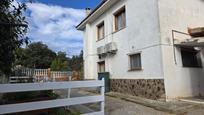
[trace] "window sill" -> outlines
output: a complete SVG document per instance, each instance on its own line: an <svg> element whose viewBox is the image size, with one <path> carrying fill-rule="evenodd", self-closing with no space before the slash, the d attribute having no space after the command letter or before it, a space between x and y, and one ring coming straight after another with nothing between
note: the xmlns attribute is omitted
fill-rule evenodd
<svg viewBox="0 0 204 115"><path fill-rule="evenodd" d="M140 68L134 68L136 69L131 69L127 71L129 72L138 71L142 71L144 69Z"/></svg>
<svg viewBox="0 0 204 115"><path fill-rule="evenodd" d="M113 33L113 34L118 32L126 28L126 26L118 30L115 30Z"/></svg>

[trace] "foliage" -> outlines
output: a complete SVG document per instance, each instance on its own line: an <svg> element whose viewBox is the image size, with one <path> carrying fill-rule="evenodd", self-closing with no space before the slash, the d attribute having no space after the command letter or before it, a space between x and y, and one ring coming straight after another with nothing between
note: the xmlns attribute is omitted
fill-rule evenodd
<svg viewBox="0 0 204 115"><path fill-rule="evenodd" d="M49 49L47 45L42 43L43 42L35 42L30 44L24 49L22 49L22 48L18 50L18 57L16 63L16 65L22 65L26 67L33 68L42 69L46 69L50 67L51 63L55 58L56 57L56 53L50 49Z"/></svg>
<svg viewBox="0 0 204 115"><path fill-rule="evenodd" d="M67 61L68 57L67 59L66 54L67 53L59 51L57 54L57 58L63 61Z"/></svg>
<svg viewBox="0 0 204 115"><path fill-rule="evenodd" d="M81 51L80 55L76 55L71 58L67 57L65 52L61 52L61 51L56 54L55 52L48 48L48 46L40 42L35 42L30 44L25 48L20 48L16 50L17 53L15 65L21 65L25 67L32 68L38 68L42 69L51 68L52 71L76 71L81 73L81 76L83 76L83 51Z"/></svg>
<svg viewBox="0 0 204 115"><path fill-rule="evenodd" d="M58 52L56 58L52 61L51 68L52 71L67 71L68 69L68 61L66 55L66 53L64 52Z"/></svg>
<svg viewBox="0 0 204 115"><path fill-rule="evenodd" d="M67 109L60 107L62 108L55 108L51 109L50 114L51 115L81 115L79 111L76 111L72 112L68 110L65 110Z"/></svg>
<svg viewBox="0 0 204 115"><path fill-rule="evenodd" d="M51 66L51 70L54 71L67 71L68 69L68 61L64 61L64 62L61 60L57 58L53 60Z"/></svg>
<svg viewBox="0 0 204 115"><path fill-rule="evenodd" d="M71 68L71 70L76 71L81 71L81 70L83 67L83 51L80 51L82 52L78 55L73 56L70 60L70 64L69 64Z"/></svg>
<svg viewBox="0 0 204 115"><path fill-rule="evenodd" d="M80 71L80 79L84 79L84 70L83 63Z"/></svg>
<svg viewBox="0 0 204 115"><path fill-rule="evenodd" d="M83 51L80 51L82 52L78 55L73 56L70 60L69 58L69 67L70 67L72 71L77 71L75 72L79 73L80 80L81 79L83 79L84 72L83 63Z"/></svg>
<svg viewBox="0 0 204 115"><path fill-rule="evenodd" d="M80 115L82 114L78 111L74 112L71 112L70 115Z"/></svg>
<svg viewBox="0 0 204 115"><path fill-rule="evenodd" d="M4 102L5 103L13 103L25 101L27 102L35 100L40 98L47 97L52 98L50 99L56 98L59 96L53 93L52 92L51 90L47 90L45 91L35 91L25 92L9 93L4 94L2 99Z"/></svg>
<svg viewBox="0 0 204 115"><path fill-rule="evenodd" d="M66 108L54 108L50 110L50 115L71 115L64 109Z"/></svg>
<svg viewBox="0 0 204 115"><path fill-rule="evenodd" d="M12 2L15 0L0 0L0 42L0 73L6 74L6 75L10 74L13 62L15 61L15 50L20 47L23 43L28 43L28 38L25 37L25 35L27 31L27 26L26 26L22 24L27 24L25 16L23 16L23 12L26 10L26 6L25 3L21 3L17 2L18 3L16 6L12 5Z"/></svg>
<svg viewBox="0 0 204 115"><path fill-rule="evenodd" d="M51 67L52 70L55 71L63 71L67 70L76 71L80 71L83 75L83 51L80 51L82 52L78 55L71 56L73 57L71 58L66 57L66 53L64 52L59 52L58 51L57 56L53 61Z"/></svg>
<svg viewBox="0 0 204 115"><path fill-rule="evenodd" d="M16 66L17 65L25 65L28 57L26 53L26 50L23 48L19 48L17 49L16 50L16 56L14 65Z"/></svg>

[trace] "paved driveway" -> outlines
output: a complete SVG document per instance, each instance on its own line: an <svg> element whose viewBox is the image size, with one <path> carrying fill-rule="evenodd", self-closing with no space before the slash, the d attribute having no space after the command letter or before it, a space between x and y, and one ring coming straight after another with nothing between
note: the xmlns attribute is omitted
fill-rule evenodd
<svg viewBox="0 0 204 115"><path fill-rule="evenodd" d="M121 99L108 96L106 96L105 99L105 115L176 115L167 112L156 110L150 107L149 107L133 102L122 100ZM86 113L95 111L99 110L100 106L99 103L93 103L95 104L91 104L72 106L71 108L75 110L79 111L82 113ZM178 115L204 115L204 111L203 107L200 108L194 108L194 109L189 111L188 113L183 113ZM77 90L75 89L71 91L71 97L78 97L88 95L94 95L87 92L82 91L84 90ZM67 93L67 90L62 91L58 92L62 97L66 97Z"/></svg>
<svg viewBox="0 0 204 115"><path fill-rule="evenodd" d="M105 110L106 115L174 115L169 113L158 111L154 109L144 106L131 102L126 102L128 101L121 100L117 98L110 97L106 97Z"/></svg>
<svg viewBox="0 0 204 115"><path fill-rule="evenodd" d="M131 102L125 101L120 99L107 96L105 98L105 115L171 115L171 114L155 110L151 108L144 106ZM95 104L90 104L82 105L72 106L71 108L75 110L80 111L82 113L86 113L91 112L95 110L99 110L100 106L99 103L93 103ZM76 89L71 91L71 97L75 97L89 95L89 93L88 92L84 92L80 90L76 90ZM67 90L62 90L57 92L64 98L65 96L66 98L67 93Z"/></svg>

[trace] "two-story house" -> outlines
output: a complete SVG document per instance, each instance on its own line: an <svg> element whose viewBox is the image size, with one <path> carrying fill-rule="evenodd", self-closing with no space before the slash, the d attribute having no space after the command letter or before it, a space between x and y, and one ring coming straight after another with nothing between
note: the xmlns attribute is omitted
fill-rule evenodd
<svg viewBox="0 0 204 115"><path fill-rule="evenodd" d="M151 99L157 99L161 98L170 99L181 97L204 96L204 71L203 67L204 63L204 48L203 50L204 42L204 37L202 37L202 28L195 30L189 29L189 33L187 32L188 28L204 27L204 0L104 0L93 10L87 16L76 28L84 32L84 63L85 79L97 79L98 75L98 72L110 72L110 86L112 91L150 98ZM200 34L192 35L188 35L192 31L196 32L199 30Z"/></svg>

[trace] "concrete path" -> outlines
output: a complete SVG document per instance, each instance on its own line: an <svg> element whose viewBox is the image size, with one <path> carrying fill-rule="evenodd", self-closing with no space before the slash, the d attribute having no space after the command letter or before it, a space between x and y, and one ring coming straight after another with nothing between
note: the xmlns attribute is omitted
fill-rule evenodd
<svg viewBox="0 0 204 115"><path fill-rule="evenodd" d="M192 97L188 98L184 98L180 99L181 101L193 103L202 104L204 105L204 97Z"/></svg>
<svg viewBox="0 0 204 115"><path fill-rule="evenodd" d="M108 96L106 96L105 99L105 115L204 115L204 105L195 106L195 105L191 106L191 104L187 103L180 102L176 104L177 103L168 103L162 102L162 104L158 103L156 103L152 100L149 101L145 100L146 101L137 98L129 99L125 98L127 97L120 98ZM95 103L93 104L89 104L73 106L70 108L72 109L82 113L86 113L96 111L98 111L100 107L99 103ZM79 90L75 89L71 91L71 97L76 97L88 95L95 95L95 94L87 92L88 91ZM60 91L60 95L63 97L66 97L67 93L66 89L65 91ZM150 104L145 104L140 102L142 101ZM119 94L116 96L120 97ZM154 105L155 105L155 107L151 106ZM170 109L171 111L167 110Z"/></svg>
<svg viewBox="0 0 204 115"><path fill-rule="evenodd" d="M174 115L169 113L156 110L149 107L148 107L138 104L131 102L125 101L120 99L107 96L105 98L105 115ZM92 104L81 105L73 106L71 108L82 113L86 113L93 112L93 110L98 111L100 107L99 103L94 103ZM75 96L81 95L79 96L84 95L84 93L80 91L80 92L74 94Z"/></svg>
<svg viewBox="0 0 204 115"><path fill-rule="evenodd" d="M142 112L137 115L156 115L158 114L159 115L204 115L204 104L200 104L185 102L180 101L168 102L152 100L142 98L133 96L125 95L126 94L113 93L113 92L107 95L114 97L118 101L122 100L129 104L133 103L133 104L138 105L140 106L135 106L137 109L134 110L139 110L139 112ZM131 111L129 108L127 111ZM130 115L132 115L131 113ZM128 106L127 107L128 109ZM150 112L152 113L149 113Z"/></svg>
<svg viewBox="0 0 204 115"><path fill-rule="evenodd" d="M119 100L121 99L106 96L105 111L105 115L174 115L166 112L159 111L145 106L141 105L135 103L122 100Z"/></svg>

